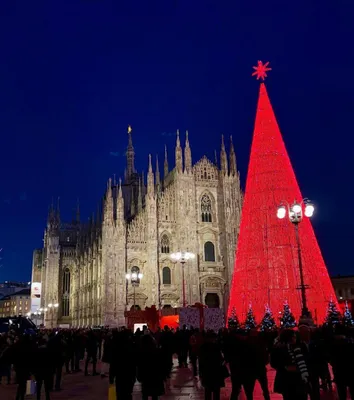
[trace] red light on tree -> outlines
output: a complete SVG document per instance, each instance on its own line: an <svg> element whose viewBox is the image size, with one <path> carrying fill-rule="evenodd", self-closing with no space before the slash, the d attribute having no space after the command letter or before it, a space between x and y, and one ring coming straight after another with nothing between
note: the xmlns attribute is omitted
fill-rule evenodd
<svg viewBox="0 0 354 400"><path fill-rule="evenodd" d="M268 304L276 314L282 310L285 298L291 303L294 316L298 319L301 314L301 295L298 289L300 281L295 232L292 223L286 218L279 220L276 215L279 204L286 202L290 204L295 200L299 202L303 199L274 114L264 83L260 83L260 88L246 185L233 279L231 288L228 315L234 307L242 320L246 317L248 304L252 303L256 319L261 321L264 311L264 304ZM336 298L328 273L309 218L304 218L299 225L299 231L304 277L304 282L310 287L307 289L308 307L317 323L322 323L325 318L329 299ZM253 74L264 80L269 64L258 63Z"/></svg>
<svg viewBox="0 0 354 400"><path fill-rule="evenodd" d="M256 76L257 78L257 80L261 79L264 81L267 76L267 72L271 70L273 70L267 66L270 64L267 61L264 65L262 61L258 61L258 62L257 66L255 66L252 68L256 71L252 73L252 76Z"/></svg>

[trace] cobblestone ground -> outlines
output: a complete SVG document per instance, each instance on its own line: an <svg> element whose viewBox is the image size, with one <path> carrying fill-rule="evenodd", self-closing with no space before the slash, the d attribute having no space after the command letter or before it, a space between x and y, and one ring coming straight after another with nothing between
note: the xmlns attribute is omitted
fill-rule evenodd
<svg viewBox="0 0 354 400"><path fill-rule="evenodd" d="M107 378L103 379L99 376L91 377L85 377L81 371L80 373L66 375L64 372L62 383L62 391L51 393L51 399L56 400L78 400L82 399L89 400L103 400L108 399L108 383ZM204 393L198 380L194 379L189 369L179 369L174 367L171 377L166 386L166 394L161 398L167 400L184 400L191 399L198 400L204 398ZM0 400L11 400L15 399L16 385L7 386L4 382L0 387ZM229 399L231 390L230 380L226 380L226 387L222 389L222 400ZM135 383L133 400L141 400L141 395L140 384ZM269 369L268 373L269 385L272 392L275 374L274 370ZM257 382L254 394L254 400L258 400L263 399L261 390ZM333 400L338 398L332 393L322 393L322 400ZM282 398L280 395L272 393L271 400L277 400ZM243 392L238 400L246 400ZM36 398L34 396L25 396L28 400ZM41 397L44 398L44 392Z"/></svg>

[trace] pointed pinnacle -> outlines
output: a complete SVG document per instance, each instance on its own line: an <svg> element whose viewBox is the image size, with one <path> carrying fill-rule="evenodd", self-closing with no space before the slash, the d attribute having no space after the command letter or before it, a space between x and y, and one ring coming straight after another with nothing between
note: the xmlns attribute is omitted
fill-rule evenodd
<svg viewBox="0 0 354 400"><path fill-rule="evenodd" d="M189 148L189 143L188 130L186 130L186 142L185 140L186 146L188 146Z"/></svg>
<svg viewBox="0 0 354 400"><path fill-rule="evenodd" d="M151 154L149 154L149 173L152 172L152 163Z"/></svg>
<svg viewBox="0 0 354 400"><path fill-rule="evenodd" d="M179 129L177 129L177 136L176 143L177 147L180 147L180 140L179 133Z"/></svg>
<svg viewBox="0 0 354 400"><path fill-rule="evenodd" d="M221 138L222 138L221 146L222 150L225 150L224 136L223 133Z"/></svg>
<svg viewBox="0 0 354 400"><path fill-rule="evenodd" d="M119 180L119 185L118 194L118 198L122 198L122 181L120 177Z"/></svg>
<svg viewBox="0 0 354 400"><path fill-rule="evenodd" d="M234 148L232 135L230 135L230 152L233 153L234 152Z"/></svg>

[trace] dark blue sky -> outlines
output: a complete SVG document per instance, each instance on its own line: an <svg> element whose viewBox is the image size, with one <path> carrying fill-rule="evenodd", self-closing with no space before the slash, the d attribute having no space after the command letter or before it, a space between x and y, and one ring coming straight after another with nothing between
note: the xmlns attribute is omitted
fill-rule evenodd
<svg viewBox="0 0 354 400"><path fill-rule="evenodd" d="M349 0L316 2L305 0L295 2L279 1L132 1L76 0L46 1L4 1L0 4L0 199L0 246L2 253L0 279L30 279L33 248L41 247L48 205L53 197L60 196L62 215L71 218L76 199L80 198L83 217L88 218L102 196L109 176L123 174L127 124L132 124L138 167L146 170L148 152L163 154L164 143L168 145L172 165L175 129L189 130L194 162L204 154L213 159L214 148L220 149L220 133L233 134L243 185L245 181L259 84L250 75L258 59L271 62L273 70L269 75L267 86L303 195L315 201L317 205L314 227L330 273L354 273L354 219L351 215L353 196L354 149L353 130L354 90L353 72L354 4Z"/></svg>

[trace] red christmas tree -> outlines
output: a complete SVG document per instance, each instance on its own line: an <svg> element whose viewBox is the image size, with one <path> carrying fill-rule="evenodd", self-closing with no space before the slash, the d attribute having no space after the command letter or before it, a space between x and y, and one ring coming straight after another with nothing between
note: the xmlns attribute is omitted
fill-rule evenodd
<svg viewBox="0 0 354 400"><path fill-rule="evenodd" d="M284 299L288 299L292 306L292 311L297 320L301 314L301 294L298 289L300 281L296 239L294 227L287 217L279 221L276 214L278 207L285 202L292 203L303 199L268 96L265 84L261 82L258 102L242 215L228 313L234 308L238 310L240 319L244 319L247 313L248 304L252 303L256 319L261 320L264 312L264 304L268 304L276 312L282 310ZM308 307L314 318L320 323L325 320L328 298L336 298L328 273L309 218L305 217L299 225L300 242L305 284L309 286L306 291ZM269 65L259 62L254 75L264 80Z"/></svg>

